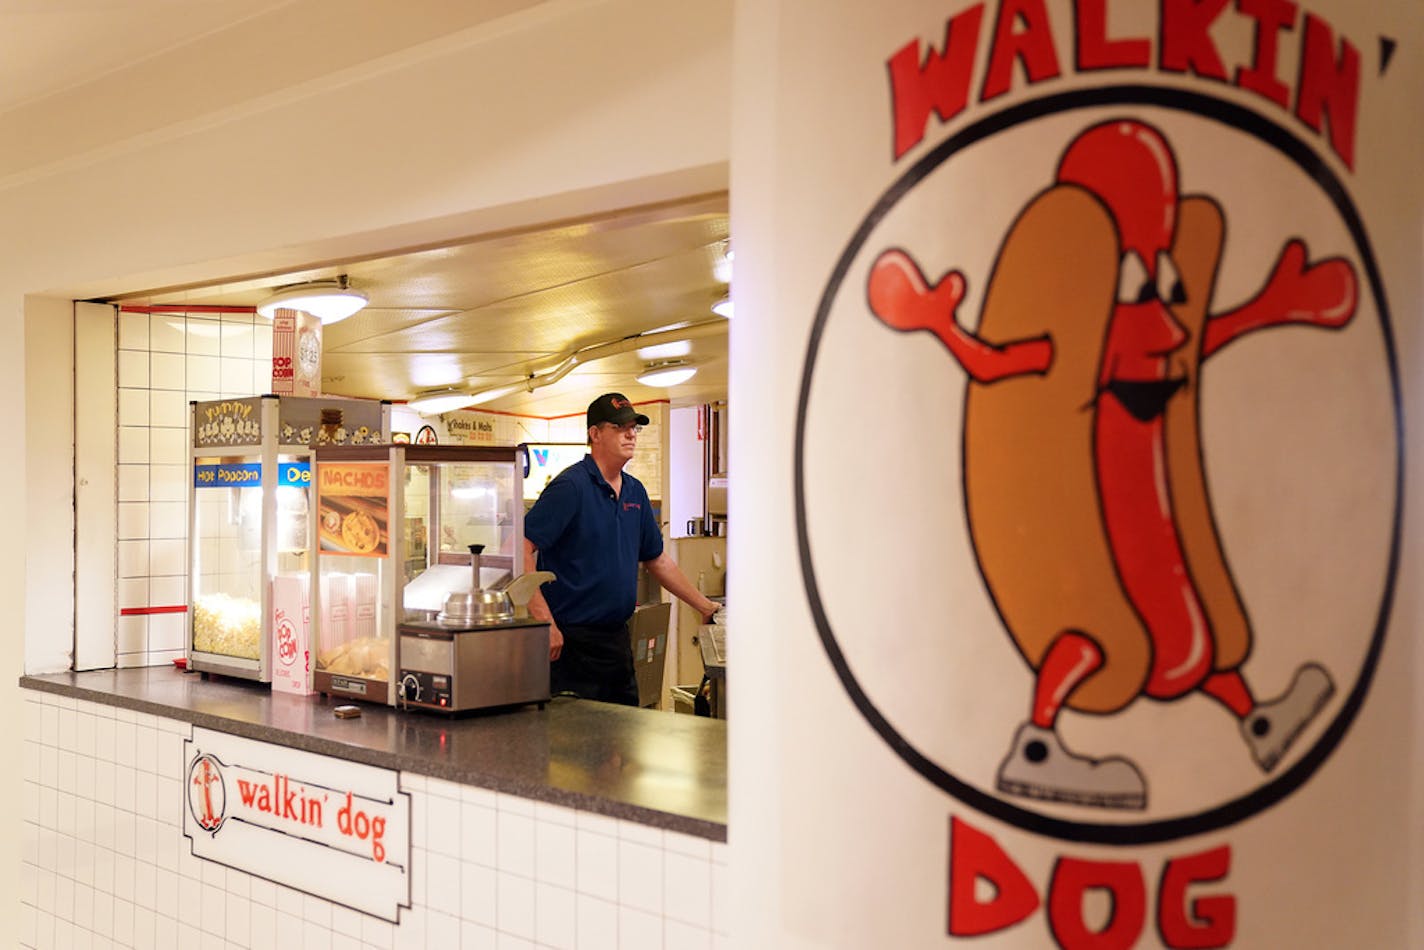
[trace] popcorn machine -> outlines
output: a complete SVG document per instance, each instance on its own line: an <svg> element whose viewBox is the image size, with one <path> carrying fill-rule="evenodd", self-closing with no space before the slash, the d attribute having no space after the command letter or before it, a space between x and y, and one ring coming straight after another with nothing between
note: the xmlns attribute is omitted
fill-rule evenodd
<svg viewBox="0 0 1424 950"><path fill-rule="evenodd" d="M192 469L189 492L189 613L188 660L190 669L268 682L274 678L275 603L280 599L302 603L309 585L313 534L308 515L311 502L311 455L313 444L372 444L386 441L389 430L389 405L370 400L263 396L191 403ZM292 663L302 659L278 645L278 659Z"/></svg>
<svg viewBox="0 0 1424 950"><path fill-rule="evenodd" d="M522 466L513 447L391 445L371 447L319 447L315 453L317 555L311 588L316 647L312 686L321 693L393 705L413 698L402 693L401 681L412 677L398 663L399 640L410 623L435 623L453 593L483 589L502 589L523 572ZM528 630L530 645L516 648L529 657L527 678L543 695L527 695L533 687L497 691L504 704L547 699L547 629L539 638L536 623L525 619L517 625ZM508 678L487 665L478 674L486 678ZM470 551L482 549L475 580ZM416 675L447 675L424 664ZM542 657L542 672L533 669Z"/></svg>

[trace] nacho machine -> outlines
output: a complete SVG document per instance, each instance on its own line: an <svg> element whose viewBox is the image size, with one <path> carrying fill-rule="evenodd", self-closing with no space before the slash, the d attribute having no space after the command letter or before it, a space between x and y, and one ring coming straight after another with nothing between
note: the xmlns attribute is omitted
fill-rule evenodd
<svg viewBox="0 0 1424 950"><path fill-rule="evenodd" d="M485 605L529 597L535 578L515 583L523 572L522 464L514 447L404 445L320 447L315 454L317 556L312 584L315 637L314 689L326 695L450 712L548 699L548 626Z"/></svg>

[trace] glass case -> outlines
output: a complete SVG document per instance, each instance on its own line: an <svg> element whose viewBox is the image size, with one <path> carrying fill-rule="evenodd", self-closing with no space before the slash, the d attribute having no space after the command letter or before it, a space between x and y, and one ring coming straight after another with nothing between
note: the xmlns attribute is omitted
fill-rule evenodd
<svg viewBox="0 0 1424 950"><path fill-rule="evenodd" d="M396 692L391 673L395 668L396 628L405 619L433 619L449 594L473 588L470 545L482 545L480 587L497 588L522 572L522 470L514 447L399 445L374 447L317 447L315 458L317 556L312 587L316 647L313 680L316 690L330 695L394 704Z"/></svg>
<svg viewBox="0 0 1424 950"><path fill-rule="evenodd" d="M269 682L274 678L274 661L291 665L301 660L300 629L311 573L311 447L322 433L321 419L342 419L342 438L377 442L388 432L388 408L377 401L263 396L192 403L192 473L189 504L189 614L188 661L191 669ZM281 626L275 621L286 614L295 617L298 626ZM306 680L304 663L296 682ZM327 425L327 438L337 434Z"/></svg>

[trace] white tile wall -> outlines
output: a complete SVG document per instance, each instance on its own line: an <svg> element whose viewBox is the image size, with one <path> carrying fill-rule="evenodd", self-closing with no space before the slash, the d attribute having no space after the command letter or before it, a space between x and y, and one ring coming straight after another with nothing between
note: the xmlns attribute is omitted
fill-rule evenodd
<svg viewBox="0 0 1424 950"><path fill-rule="evenodd" d="M186 723L24 689L22 725L24 735L19 934L21 947L280 948L287 950L459 950L527 948L545 950L725 950L732 945L727 933L726 844L608 817L403 772L400 785L412 794L412 905L396 925L236 870L193 857L181 827Z"/></svg>
<svg viewBox="0 0 1424 950"><path fill-rule="evenodd" d="M258 395L270 389L271 326L252 314L151 314L119 312L119 409L118 450L120 610L181 605L187 602L187 486L190 400ZM164 665L184 649L184 614L122 615L118 625L118 666Z"/></svg>

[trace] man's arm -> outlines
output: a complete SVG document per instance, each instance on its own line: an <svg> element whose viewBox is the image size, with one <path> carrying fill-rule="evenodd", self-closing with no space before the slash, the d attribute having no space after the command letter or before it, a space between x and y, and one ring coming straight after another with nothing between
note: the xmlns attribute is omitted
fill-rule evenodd
<svg viewBox="0 0 1424 950"><path fill-rule="evenodd" d="M662 587L687 604L699 613L704 623L709 622L720 606L700 592L686 577L666 550L655 558L645 563L646 568L658 580Z"/></svg>
<svg viewBox="0 0 1424 950"><path fill-rule="evenodd" d="M563 642L563 636L553 619L541 590L536 587L527 605L531 615L538 620L547 622L549 626L550 642L550 662L559 659ZM537 570L537 548L527 537L524 541L524 572L529 573Z"/></svg>

